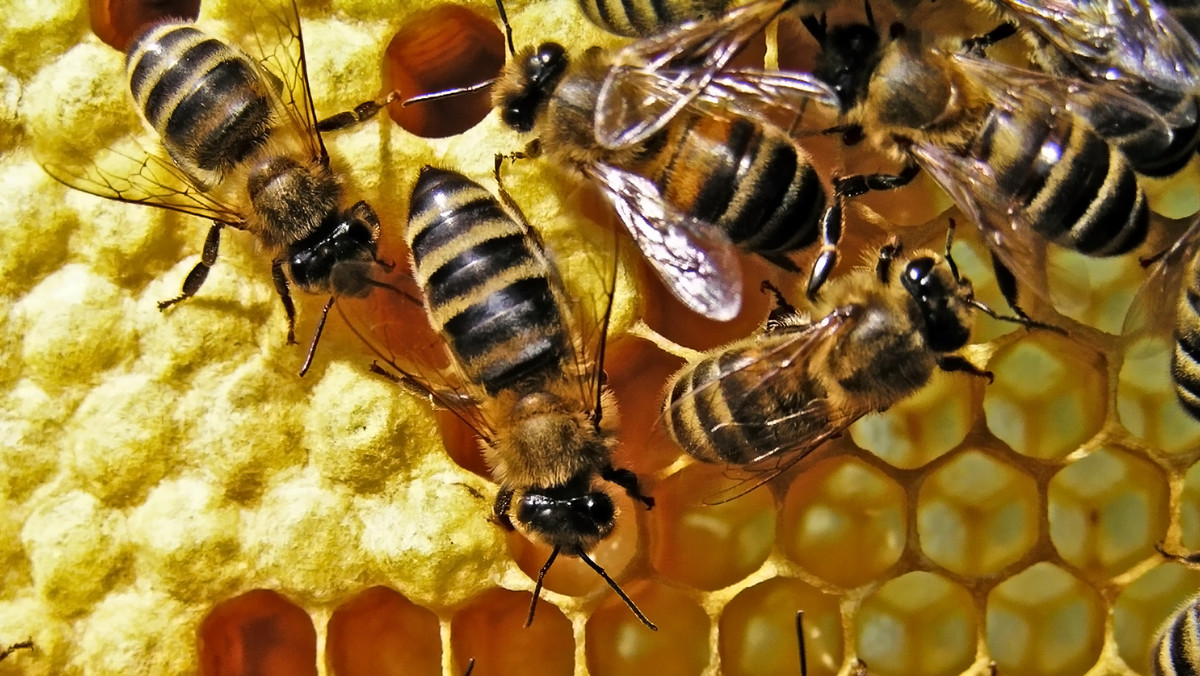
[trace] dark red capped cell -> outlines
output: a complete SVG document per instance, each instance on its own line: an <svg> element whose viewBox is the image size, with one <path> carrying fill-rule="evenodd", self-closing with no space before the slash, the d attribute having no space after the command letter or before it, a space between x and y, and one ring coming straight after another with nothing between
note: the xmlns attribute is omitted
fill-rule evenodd
<svg viewBox="0 0 1200 676"><path fill-rule="evenodd" d="M384 90L400 90L402 100L423 94L474 85L498 77L505 60L504 38L496 22L459 5L443 4L412 15L395 35L386 50L383 68ZM479 123L491 110L489 92L484 91L403 107L397 102L388 107L390 116L402 127L413 134L428 138L441 138L464 132Z"/></svg>
<svg viewBox="0 0 1200 676"><path fill-rule="evenodd" d="M102 41L120 51L125 52L132 39L148 26L172 18L194 21L199 14L200 0L89 0L89 10L91 27L93 31Z"/></svg>

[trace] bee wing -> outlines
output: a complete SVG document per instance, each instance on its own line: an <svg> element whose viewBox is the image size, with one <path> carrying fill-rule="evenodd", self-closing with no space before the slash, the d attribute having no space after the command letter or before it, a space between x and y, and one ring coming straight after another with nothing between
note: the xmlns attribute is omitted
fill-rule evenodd
<svg viewBox="0 0 1200 676"><path fill-rule="evenodd" d="M138 141L131 141L126 148L107 148L97 152L69 149L59 153L59 157L87 158L82 164L70 165L54 161L41 161L43 169L54 179L67 186L77 190L113 200L156 207L184 213L219 222L239 229L244 227L245 218L241 209L197 187L195 180L168 158L149 151Z"/></svg>
<svg viewBox="0 0 1200 676"><path fill-rule="evenodd" d="M328 156L321 137L316 127L317 118L310 90L300 20L294 0L283 2L268 0L257 0L246 16L252 28L252 35L241 42L248 54L255 58L268 76L276 83L279 108L291 119L293 127L308 144L313 157L326 161Z"/></svg>
<svg viewBox="0 0 1200 676"><path fill-rule="evenodd" d="M1144 337L1159 337L1172 335L1176 317L1176 300L1182 291L1185 277L1200 252L1200 217L1197 217L1180 239L1154 258L1143 263L1149 267L1149 271L1136 293L1125 318L1121 334L1128 339L1134 340Z"/></svg>
<svg viewBox="0 0 1200 676"><path fill-rule="evenodd" d="M645 178L599 162L585 169L604 191L646 259L671 292L689 308L709 318L726 321L735 317L742 308L742 274L737 251L727 235L715 225L683 214L665 201L654 184Z"/></svg>
<svg viewBox="0 0 1200 676"><path fill-rule="evenodd" d="M1139 134L1139 147L1145 148L1145 152L1165 151L1170 147L1173 137L1171 125L1153 106L1125 92L1115 83L1106 81L1093 83L1034 71L964 54L955 54L950 57L976 82L987 90L998 107L1006 111L1022 111L1026 115L1031 106L1037 106L1047 116L1057 116L1060 110L1068 110L1084 119L1104 138L1115 139L1134 133Z"/></svg>
<svg viewBox="0 0 1200 676"><path fill-rule="evenodd" d="M1200 50L1187 32L1167 10L1152 0L1002 0L1001 4L1046 39L1090 77L1101 80L1116 80L1137 86L1149 85L1163 91L1184 94L1194 93L1200 82Z"/></svg>
<svg viewBox="0 0 1200 676"><path fill-rule="evenodd" d="M811 90L814 96L824 96L828 90L804 74L773 73L757 69L727 70L728 64L766 25L783 11L801 5L815 8L822 3L791 0L753 0L720 16L684 24L663 34L636 41L617 52L598 96L594 127L597 138L605 147L618 148L637 144L660 130L677 114L701 98L737 101L733 94L747 98L742 107L756 102L772 102L768 107L782 109L803 90ZM775 101L784 94L783 101Z"/></svg>
<svg viewBox="0 0 1200 676"><path fill-rule="evenodd" d="M985 245L1020 281L1023 286L1043 298L1050 298L1045 265L1045 242L1037 233L1031 220L1009 188L1002 186L993 167L980 159L958 153L951 149L928 144L915 144L908 149L923 169L929 173L980 230Z"/></svg>
<svg viewBox="0 0 1200 676"><path fill-rule="evenodd" d="M618 109L604 112L597 108L596 137L606 147L618 149L635 145L663 129L675 114L684 108L692 108L707 115L725 118L736 116L752 117L766 124L778 125L796 119L810 101L832 108L837 106L836 94L824 83L809 73L748 69L736 69L718 73L693 95L679 89L678 83L688 77L688 69L670 69L657 71L629 71L622 84L630 97L642 102L642 108L625 104Z"/></svg>
<svg viewBox="0 0 1200 676"><path fill-rule="evenodd" d="M818 422L797 436L780 439L777 430L780 420L769 420L756 424L713 421L707 431L712 436L736 426L740 437L753 447L765 448L764 452L744 465L729 468L737 482L705 502L719 504L740 497L780 475L828 440L838 436L851 424L870 411L865 407L850 405L836 405L824 398L814 397L797 406L789 418L811 418ZM719 378L707 382L688 393L688 399L700 399L697 408L723 409L729 407L722 384L728 378L753 373L751 380L738 386L748 392L775 391L788 395L803 396L795 387L795 373L806 374L810 360L823 353L821 348L839 339L841 332L856 320L853 308L838 308L817 322L783 329L790 334L762 354ZM672 402L670 409L675 409L685 405L686 399Z"/></svg>
<svg viewBox="0 0 1200 676"><path fill-rule="evenodd" d="M364 298L339 297L335 305L339 313L354 334L360 338L386 368L372 368L397 381L399 385L427 398L437 406L451 411L474 430L487 443L494 439L496 427L484 415L479 406L485 399L482 393L458 373L442 339L429 324L420 292L410 274L393 270L386 278L375 280L375 288Z"/></svg>

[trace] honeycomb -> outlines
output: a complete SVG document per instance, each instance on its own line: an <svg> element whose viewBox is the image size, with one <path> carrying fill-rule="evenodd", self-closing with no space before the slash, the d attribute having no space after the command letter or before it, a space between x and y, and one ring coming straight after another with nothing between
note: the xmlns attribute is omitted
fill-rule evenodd
<svg viewBox="0 0 1200 676"><path fill-rule="evenodd" d="M471 657L477 674L799 674L793 614L804 610L810 675L849 674L860 659L877 676L985 673L993 660L1000 675L1147 674L1150 636L1171 610L1200 587L1200 573L1164 559L1154 547L1200 550L1200 427L1175 404L1167 369L1168 338L1120 339L1121 320L1142 274L1135 257L1098 262L1056 253L1053 269L1062 304L1030 309L1068 330L1066 336L981 319L967 356L996 373L995 383L940 373L920 395L860 422L779 482L717 506L705 502L729 485L723 470L681 458L654 424L664 381L682 362L632 334L638 319L686 348L708 349L753 331L768 307L756 289L767 268L747 261L747 312L730 326L704 322L673 304L628 248L622 249L607 371L622 407L623 445L616 462L637 471L658 503L649 513L621 496L617 532L593 553L661 630L648 632L590 569L570 558L553 565L532 627L522 627L545 551L487 521L494 489L468 429L370 372L368 354L340 320L332 318L309 376L296 378L303 349L284 345L284 320L265 262L248 237L230 234L200 295L162 314L154 302L176 295L208 228L197 219L105 201L67 190L41 172L32 152L66 138L105 148L139 124L127 100L122 57L90 34L84 7L54 0L7 8L0 40L0 295L3 299L0 432L0 646L31 638L35 646L0 661L0 674L460 674ZM335 165L380 214L388 241L397 242L416 169L426 162L455 167L491 187L492 156L526 143L492 116L460 136L423 140L382 119L325 137ZM432 3L300 2L315 108L324 116L378 95L384 49L407 17ZM570 284L584 296L597 290L584 274L612 250L611 219L594 194L539 161L514 164L505 180L558 257ZM851 215L843 266L881 242L880 222L895 222L914 241L944 237L947 201L922 179L899 194L869 196ZM512 2L507 5L519 45L553 38L569 45L622 43L585 25L572 0ZM985 301L1002 308L980 243L962 226L953 252ZM1195 162L1176 180L1150 186L1156 210L1177 219L1195 211ZM237 1L205 1L199 21L218 34L245 35ZM298 336L312 331L322 299L303 297ZM928 30L986 29L987 20L965 14ZM481 16L496 19L491 2L471 0Z"/></svg>

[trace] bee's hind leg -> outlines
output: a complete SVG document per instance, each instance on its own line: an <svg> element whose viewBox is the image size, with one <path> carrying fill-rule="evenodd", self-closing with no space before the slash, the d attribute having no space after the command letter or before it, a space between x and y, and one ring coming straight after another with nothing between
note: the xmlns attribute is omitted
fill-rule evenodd
<svg viewBox="0 0 1200 676"><path fill-rule="evenodd" d="M217 260L219 250L221 229L224 227L224 223L214 222L208 233L203 247L201 259L186 276L179 296L158 303L159 310L164 310L195 295L200 289L205 281L210 270Z"/></svg>
<svg viewBox="0 0 1200 676"><path fill-rule="evenodd" d="M316 129L320 132L328 132L343 129L363 122L373 117L381 110L400 97L399 90L393 90L381 99L367 101L357 105L351 110L338 113L317 122Z"/></svg>
<svg viewBox="0 0 1200 676"><path fill-rule="evenodd" d="M291 345L296 343L294 334L295 318L295 308L290 294L288 281L283 269L283 261L277 258L272 265L272 275L275 285L277 293L280 298L285 310L288 325L287 340L287 344Z"/></svg>

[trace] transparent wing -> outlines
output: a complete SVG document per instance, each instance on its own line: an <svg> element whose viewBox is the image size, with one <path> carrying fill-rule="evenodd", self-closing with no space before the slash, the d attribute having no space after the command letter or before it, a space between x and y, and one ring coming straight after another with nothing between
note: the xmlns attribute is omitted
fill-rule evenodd
<svg viewBox="0 0 1200 676"><path fill-rule="evenodd" d="M1149 271L1136 293L1124 320L1122 335L1131 341L1146 337L1161 337L1173 335L1176 316L1176 301L1185 284L1185 275L1196 263L1200 248L1200 217L1197 217L1182 236L1163 252L1151 259L1143 262Z"/></svg>
<svg viewBox="0 0 1200 676"><path fill-rule="evenodd" d="M192 178L165 156L147 150L142 141L130 141L120 147L106 148L98 152L69 149L59 152L57 156L80 158L80 164L67 164L62 160L41 162L44 170L57 181L77 190L113 200L162 208L216 221L240 229L245 226L244 212L237 206L227 202L217 195L203 191L194 185Z"/></svg>
<svg viewBox="0 0 1200 676"><path fill-rule="evenodd" d="M700 98L729 102L734 92L746 99L742 106L762 105L768 108L783 108L806 90L819 97L827 94L821 85L807 76L750 69L728 70L729 63L766 25L783 11L802 8L815 13L823 3L817 1L779 0L753 0L721 16L687 23L660 35L636 41L617 53L599 93L595 118L597 139L607 147L618 148L636 144L661 130L673 117Z"/></svg>
<svg viewBox="0 0 1200 676"><path fill-rule="evenodd" d="M494 439L496 427L484 414L479 405L487 396L460 375L439 334L430 326L419 290L409 274L394 270L378 281L376 288L364 298L341 297L337 300L336 308L353 333L358 336L382 364L382 372L410 391L429 398L436 406L449 410L469 426L488 444Z"/></svg>
<svg viewBox="0 0 1200 676"><path fill-rule="evenodd" d="M250 56L256 60L277 86L280 108L286 113L298 135L307 142L313 157L326 161L328 156L316 125L317 119L310 91L300 20L294 0L255 0L246 15L251 31L249 36L239 42Z"/></svg>
<svg viewBox="0 0 1200 676"><path fill-rule="evenodd" d="M823 353L822 348L837 340L843 330L854 322L855 311L850 308L839 308L815 323L789 327L763 337L760 344L738 347L752 355L735 369L688 392L687 398L671 402L668 411L692 405L705 408L736 409L740 404L727 398L730 391L743 391L749 397L766 395L782 400L793 400L787 407L791 412L785 419L771 419L754 423L724 421L714 423L705 431L710 438L718 439L722 437L744 439L749 446L763 450L760 454L743 465L729 468L729 474L736 479L734 484L709 500L709 504L719 504L739 497L772 480L799 462L826 441L842 434L847 427L870 411L866 407L839 405L824 398L806 394L805 380L809 371L810 360ZM728 380L739 379L734 387L723 387ZM736 359L738 355L728 354L726 358Z"/></svg>
<svg viewBox="0 0 1200 676"><path fill-rule="evenodd" d="M1135 133L1139 136L1139 146L1148 153L1165 151L1170 147L1173 137L1171 125L1154 107L1122 90L1116 83L1103 81L1094 83L1038 72L964 54L950 56L976 83L987 89L994 103L1003 110L1028 115L1031 107L1046 115L1058 115L1059 111L1066 110L1086 120L1102 137L1116 139Z"/></svg>
<svg viewBox="0 0 1200 676"><path fill-rule="evenodd" d="M1092 78L1136 85L1148 85L1167 92L1194 93L1200 81L1200 50L1187 32L1169 12L1153 0L996 0L1022 22L1030 26Z"/></svg>
<svg viewBox="0 0 1200 676"><path fill-rule="evenodd" d="M815 102L834 110L837 106L836 93L809 73L740 68L717 73L693 95L681 90L678 83L690 76L687 69L672 69L656 71L627 70L621 79L622 96L608 98L608 104L621 104L609 109L597 108L596 136L601 143L610 148L621 148L633 146L662 130L671 119L685 108L695 109L705 115L724 118L736 116L752 117L766 124L788 124L796 119L808 103Z"/></svg>
<svg viewBox="0 0 1200 676"><path fill-rule="evenodd" d="M646 259L671 292L690 309L712 319L728 321L740 312L742 300L742 274L737 250L726 234L715 225L683 214L665 201L654 184L646 178L597 162L585 169L614 205L618 214Z"/></svg>

